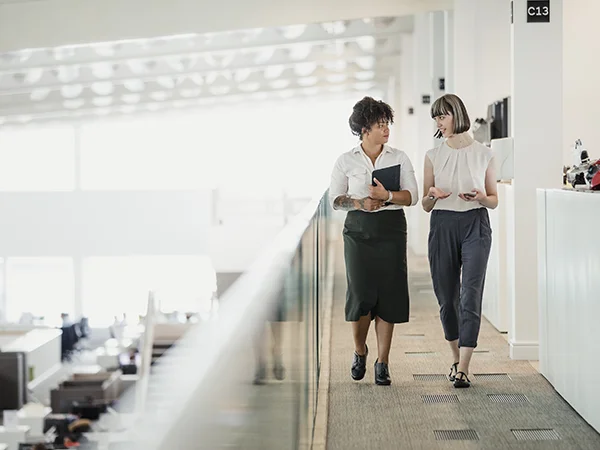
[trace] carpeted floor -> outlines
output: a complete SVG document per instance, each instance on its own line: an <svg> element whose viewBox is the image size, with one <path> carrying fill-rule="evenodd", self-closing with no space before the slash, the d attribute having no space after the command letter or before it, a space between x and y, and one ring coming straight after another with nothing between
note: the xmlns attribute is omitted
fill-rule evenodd
<svg viewBox="0 0 600 450"><path fill-rule="evenodd" d="M455 389L446 378L452 358L449 348L443 337L436 301L432 291L428 267L425 258L410 257L411 303L411 319L409 323L396 326L389 369L394 383L388 387L374 385L373 364L376 357L376 343L373 326L367 342L371 351L367 364L367 374L361 382L352 381L349 374L353 348L350 325L344 321L345 279L342 257L337 260L337 270L334 288L334 307L332 325L331 369L327 450L451 449L600 449L600 436L557 394L549 383L527 361L510 361L506 339L484 320L482 324L478 349L473 358L471 369L473 386L468 389ZM467 433L472 440L438 440L443 434L453 439L457 430L473 430ZM453 400L455 403L426 403L424 396L436 396L432 400ZM415 380L414 375L437 375L428 380ZM518 440L517 435L529 438L533 437L556 440ZM537 432L523 431L534 429L547 430Z"/></svg>

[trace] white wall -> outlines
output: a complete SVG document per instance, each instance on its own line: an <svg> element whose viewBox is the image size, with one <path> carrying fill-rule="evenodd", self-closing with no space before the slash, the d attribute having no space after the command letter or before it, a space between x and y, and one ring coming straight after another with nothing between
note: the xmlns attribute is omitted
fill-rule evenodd
<svg viewBox="0 0 600 450"><path fill-rule="evenodd" d="M597 107L600 96L598 82L600 67L599 55L600 51L600 29L598 25L598 18L600 14L600 0L568 0L563 3L563 119L564 123L563 134L564 164L572 165L571 148L577 138L581 138L592 158L600 158L600 138L598 134ZM552 113L545 110L545 114Z"/></svg>
<svg viewBox="0 0 600 450"><path fill-rule="evenodd" d="M454 21L454 92L464 101L473 122L477 117L487 117L487 105L510 95L510 0L455 0L453 17Z"/></svg>

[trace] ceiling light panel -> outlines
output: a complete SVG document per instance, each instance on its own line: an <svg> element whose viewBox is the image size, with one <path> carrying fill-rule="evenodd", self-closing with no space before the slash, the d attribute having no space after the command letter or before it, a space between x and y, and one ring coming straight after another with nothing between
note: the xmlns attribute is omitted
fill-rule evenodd
<svg viewBox="0 0 600 450"><path fill-rule="evenodd" d="M118 111L121 105L133 107L141 102L156 103L167 109L177 103L193 101L196 105L199 98L219 96L247 98L263 91L268 95L283 91L300 95L313 90L327 94L332 85L335 91L342 89L364 89L368 86L377 86L376 78L381 70L392 71L393 67L381 65L381 61L393 61L399 50L396 44L404 27L415 24L405 19L378 18L366 20L337 21L315 24L241 30L215 33L195 34L115 41L37 49L0 54L0 90L5 98L0 101L0 119L14 123L17 113L11 105L20 104L19 114L26 116L30 107L33 116L44 111L45 117L73 117L79 109L73 107L81 100L85 101L85 114L90 116L95 108L113 112Z"/></svg>

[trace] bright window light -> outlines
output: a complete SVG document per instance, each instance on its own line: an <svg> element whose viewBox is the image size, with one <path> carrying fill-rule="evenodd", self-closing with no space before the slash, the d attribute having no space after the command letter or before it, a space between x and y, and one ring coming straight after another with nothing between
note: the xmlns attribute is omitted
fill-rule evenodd
<svg viewBox="0 0 600 450"><path fill-rule="evenodd" d="M71 258L7 258L6 263L6 287L7 319L12 322L18 322L23 313L30 313L36 317L44 316L44 325L55 326L61 326L61 313L65 313L73 317L74 309L74 292L73 263Z"/></svg>

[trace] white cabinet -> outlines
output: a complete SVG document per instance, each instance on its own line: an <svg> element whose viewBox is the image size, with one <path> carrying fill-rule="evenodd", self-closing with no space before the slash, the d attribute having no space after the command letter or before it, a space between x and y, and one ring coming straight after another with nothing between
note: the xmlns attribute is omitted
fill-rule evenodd
<svg viewBox="0 0 600 450"><path fill-rule="evenodd" d="M561 190L537 190L538 212L538 261L540 344L540 371L561 395L591 426L600 432L600 384L597 379L600 372L600 240L597 235L600 228L600 193L589 193Z"/></svg>

